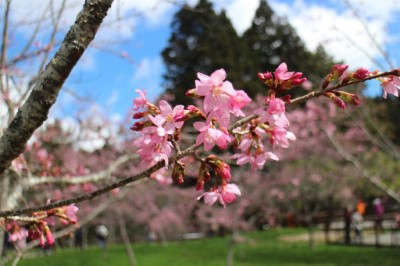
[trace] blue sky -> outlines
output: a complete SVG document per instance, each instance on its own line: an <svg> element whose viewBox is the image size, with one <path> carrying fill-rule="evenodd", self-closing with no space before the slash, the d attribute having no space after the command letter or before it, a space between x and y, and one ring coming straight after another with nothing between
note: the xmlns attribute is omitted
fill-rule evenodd
<svg viewBox="0 0 400 266"><path fill-rule="evenodd" d="M160 53L165 46L170 35L169 27L174 13L179 9L179 4L170 4L174 1L158 0L137 1L116 0L104 26L100 31L93 45L87 52L72 73L65 86L66 90L62 92L58 101L52 111L55 116L74 116L88 109L87 102L103 110L105 114L124 118L130 109L132 100L136 96L135 89L146 89L150 99L155 99L162 91L162 76L164 69ZM378 68L362 51L368 53L370 57L380 60L381 56L362 26L367 25L376 42L390 53L394 65L399 66L400 55L398 49L400 33L399 20L400 0L348 0L361 18L356 18L352 12L345 4L344 0L318 1L314 0L268 1L278 15L287 16L311 51L319 44L323 44L328 52L335 56L337 60L343 60L353 68L365 66L373 70ZM250 24L259 0L213 0L214 5L217 10L224 8L239 33L243 32ZM13 0L12 19L14 25L26 20L27 14L34 19L35 15L39 17L49 0L34 1L39 7L32 12L32 8L26 7L26 0ZM73 21L84 0L69 0L61 24L60 40ZM14 53L29 38L30 26L19 26L14 29ZM376 86L370 86L368 91L372 96L381 94ZM48 38L49 31L43 30L39 40L45 43ZM121 53L129 55L129 60L121 57ZM59 5L62 1L55 1L55 11ZM198 1L190 0L190 5ZM384 68L389 69L388 65L384 63Z"/></svg>

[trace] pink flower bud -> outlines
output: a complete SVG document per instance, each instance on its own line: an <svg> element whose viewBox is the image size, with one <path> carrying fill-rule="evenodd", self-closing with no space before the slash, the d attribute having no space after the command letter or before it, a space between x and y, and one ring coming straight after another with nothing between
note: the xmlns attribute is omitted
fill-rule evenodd
<svg viewBox="0 0 400 266"><path fill-rule="evenodd" d="M46 242L47 240L48 245L53 245L55 242L55 240L50 229L46 224L44 227L44 231L46 238Z"/></svg>
<svg viewBox="0 0 400 266"><path fill-rule="evenodd" d="M273 76L271 72L267 72L263 73L259 73L257 74L260 80L263 82L270 80L274 79L273 78Z"/></svg>
<svg viewBox="0 0 400 266"><path fill-rule="evenodd" d="M331 70L331 72L333 80L337 79L342 76L343 73L347 70L348 66L349 65L340 64L336 64Z"/></svg>
<svg viewBox="0 0 400 266"><path fill-rule="evenodd" d="M354 72L353 77L354 79L359 80L366 78L370 73L370 71L368 69L364 68L360 68L358 69Z"/></svg>
<svg viewBox="0 0 400 266"><path fill-rule="evenodd" d="M355 96L355 94L342 91L337 91L338 95L341 99L347 103L353 104L354 105L358 105L360 104L360 100L356 94Z"/></svg>
<svg viewBox="0 0 400 266"><path fill-rule="evenodd" d="M344 109L345 109L345 105L346 106L344 101L333 93L331 92L328 92L324 93L324 95L325 96L331 99L334 104L338 107Z"/></svg>

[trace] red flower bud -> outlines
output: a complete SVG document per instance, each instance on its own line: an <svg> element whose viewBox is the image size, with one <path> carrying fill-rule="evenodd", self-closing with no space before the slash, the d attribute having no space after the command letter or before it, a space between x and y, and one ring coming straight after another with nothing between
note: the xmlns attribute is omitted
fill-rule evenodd
<svg viewBox="0 0 400 266"><path fill-rule="evenodd" d="M146 115L148 114L145 112L138 112L133 115L133 119L141 119L142 118Z"/></svg>
<svg viewBox="0 0 400 266"><path fill-rule="evenodd" d="M334 104L338 107L344 109L345 109L345 103L342 99L335 95L336 94L331 92L328 92L324 93L324 95L325 96L331 99ZM336 93L338 93L337 91Z"/></svg>
<svg viewBox="0 0 400 266"><path fill-rule="evenodd" d="M344 101L347 103L353 104L354 105L358 105L360 104L360 100L356 94L355 96L355 94L342 91L337 91L337 95Z"/></svg>
<svg viewBox="0 0 400 266"><path fill-rule="evenodd" d="M360 68L358 69L354 72L353 77L354 79L359 80L366 78L370 73L370 71L368 69L364 68Z"/></svg>
<svg viewBox="0 0 400 266"><path fill-rule="evenodd" d="M200 180L200 178L197 182L196 186L196 190L199 191L204 189L204 182L205 184L204 180Z"/></svg>
<svg viewBox="0 0 400 266"><path fill-rule="evenodd" d="M140 121L138 122L137 122L133 125L132 125L130 129L134 131L141 131L144 127L144 122Z"/></svg>
<svg viewBox="0 0 400 266"><path fill-rule="evenodd" d="M172 178L174 182L180 185L184 182L185 170L185 165L182 163L178 161L174 164L174 167L172 173Z"/></svg>
<svg viewBox="0 0 400 266"><path fill-rule="evenodd" d="M259 78L262 82L266 82L266 81L274 79L273 78L273 76L271 72L266 72L264 73L259 73L257 74Z"/></svg>
<svg viewBox="0 0 400 266"><path fill-rule="evenodd" d="M342 76L345 71L347 70L348 66L349 65L340 64L336 64L331 70L332 78L333 80L337 79Z"/></svg>

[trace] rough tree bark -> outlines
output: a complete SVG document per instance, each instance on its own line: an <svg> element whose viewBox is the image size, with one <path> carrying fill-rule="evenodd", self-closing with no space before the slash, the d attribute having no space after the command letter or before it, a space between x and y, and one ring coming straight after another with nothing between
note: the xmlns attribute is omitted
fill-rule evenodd
<svg viewBox="0 0 400 266"><path fill-rule="evenodd" d="M50 108L55 102L62 86L72 70L87 48L90 43L94 38L113 1L114 0L87 0L84 5L82 10L78 15L75 23L70 29L57 52L47 65L44 71L40 74L34 87L27 100L19 110L15 117L0 139L0 174L4 172L11 164L16 157L23 152L27 142L33 133L46 120Z"/></svg>

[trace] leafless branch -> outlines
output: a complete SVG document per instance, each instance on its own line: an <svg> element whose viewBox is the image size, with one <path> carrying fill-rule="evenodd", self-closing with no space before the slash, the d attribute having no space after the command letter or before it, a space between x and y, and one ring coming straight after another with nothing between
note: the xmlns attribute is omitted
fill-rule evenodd
<svg viewBox="0 0 400 266"><path fill-rule="evenodd" d="M27 142L33 133L46 120L50 108L55 102L63 84L89 44L94 38L97 31L113 1L114 0L88 0L79 14L76 21L67 34L63 42L57 52L40 75L37 82L30 95L0 139L0 173L3 173L17 156L23 152Z"/></svg>
<svg viewBox="0 0 400 266"><path fill-rule="evenodd" d="M373 175L364 167L362 165L357 159L346 151L339 143L331 133L330 134L327 130L323 130L331 143L341 157L353 165L355 169L357 169L360 174L364 178L376 187L382 191L393 199L398 203L400 203L400 195L399 195L394 191L381 182L379 178L378 177Z"/></svg>
<svg viewBox="0 0 400 266"><path fill-rule="evenodd" d="M97 182L102 181L106 179L111 179L112 175L117 169L120 166L131 160L137 159L139 157L136 155L122 155L109 165L107 169L96 173L80 176L71 177L71 176L52 177L46 176L48 177L42 177L32 176L22 181L25 187L30 187L41 184L81 184L91 182Z"/></svg>
<svg viewBox="0 0 400 266"><path fill-rule="evenodd" d="M352 12L355 18L359 21L367 35L369 39L370 39L381 54L391 69L395 67L390 59L388 54L384 49L376 40L376 39L371 32L369 28L359 14L356 9L352 6L348 0L343 0L343 1ZM377 61L375 60L372 61L379 66L380 64L374 61Z"/></svg>

